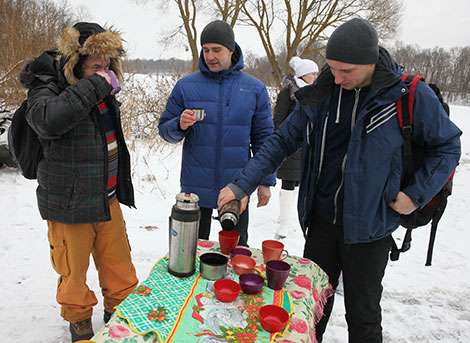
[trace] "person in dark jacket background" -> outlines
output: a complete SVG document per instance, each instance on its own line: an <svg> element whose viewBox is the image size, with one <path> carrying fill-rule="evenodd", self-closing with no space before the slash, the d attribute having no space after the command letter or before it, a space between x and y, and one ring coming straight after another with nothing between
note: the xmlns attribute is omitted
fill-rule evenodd
<svg viewBox="0 0 470 343"><path fill-rule="evenodd" d="M401 78L401 69L385 49L379 46L377 32L368 20L354 18L339 26L331 35L326 46L327 65L323 68L314 85L301 88L296 94L298 104L294 111L231 184L221 190L218 207L235 198L241 200L241 210L246 202L246 196L252 192L263 177L277 168L286 157L302 146L301 175L298 204L299 219L306 239L303 255L319 265L327 274L332 288L336 289L341 271L343 276L344 297L349 343L379 343L383 342L381 308L382 282L392 242L391 234L399 227L401 214L408 214L427 204L446 182L458 164L461 152L460 137L462 133L445 112L434 92L425 82L419 82L416 87L414 103L412 141L426 147L426 153L411 183L401 190L401 182L406 173L403 149L403 137L396 114L396 101L409 91ZM324 316L315 327L316 338L321 343L333 305L334 295L325 303Z"/></svg>
<svg viewBox="0 0 470 343"><path fill-rule="evenodd" d="M301 148L299 150L286 159L276 172L277 178L282 180L281 188L279 192L279 216L278 221L279 225L276 232L276 239L281 239L286 238L288 234L296 229L295 201L297 194L298 186L300 179L300 168ZM274 129L277 130L282 123L294 109L297 102L294 93L302 87L313 84L318 74L318 67L316 63L309 59L303 59L298 56L293 56L289 62L289 64L294 71L294 75L289 74L285 76L282 81L283 88L278 95L274 111L273 122L274 120Z"/></svg>
<svg viewBox="0 0 470 343"><path fill-rule="evenodd" d="M216 20L206 25L201 34L200 39L202 48L199 63L199 71L180 79L176 84L169 98L159 123L159 132L162 138L171 143L177 143L184 139L180 182L182 192L198 194L201 217L199 225L199 238L209 239L213 209L217 208L217 199L220 189L233 180L238 173L258 150L273 131L273 125L270 102L267 90L263 83L254 77L240 70L244 67L242 51L234 39L234 32L227 22ZM267 205L271 195L269 186L275 186L275 177L273 173L262 180L258 189L258 207ZM239 245L248 245L248 211L244 211L234 229L240 233ZM193 113L194 108L203 108L206 116L201 120L197 121Z"/></svg>
<svg viewBox="0 0 470 343"><path fill-rule="evenodd" d="M20 81L28 90L28 105L26 120L38 135L43 146L44 156L38 167L37 178L38 182L37 195L39 210L43 219L47 220L52 266L60 276L57 291L57 300L61 307L61 316L70 323L69 327L73 342L91 338L93 334L91 318L93 307L98 302L94 292L87 287L86 280L90 254L92 254L99 275L100 285L104 299L104 322L108 321L116 306L134 290L138 282L131 257L125 224L119 202L134 208L134 195L130 172L130 157L125 143L121 125L119 104L111 92L111 76L122 82L121 58L123 54L122 39L118 32L104 29L96 23L81 22L65 29L58 42L58 49L47 51L26 65L20 75Z"/></svg>

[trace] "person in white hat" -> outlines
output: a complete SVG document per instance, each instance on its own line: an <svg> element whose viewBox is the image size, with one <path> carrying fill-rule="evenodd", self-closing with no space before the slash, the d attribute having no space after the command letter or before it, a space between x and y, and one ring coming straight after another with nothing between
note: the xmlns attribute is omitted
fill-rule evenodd
<svg viewBox="0 0 470 343"><path fill-rule="evenodd" d="M278 220L279 224L275 236L276 240L286 238L289 233L300 227L296 218L296 213L295 206L300 178L300 168L301 150L299 150L286 159L277 171L276 175L278 179L282 180L282 184L279 193L279 215ZM273 116L275 130L277 130L282 123L294 109L297 102L294 93L302 87L312 84L317 78L319 69L316 63L309 59L303 59L298 56L293 56L289 63L295 74L288 74L283 77L282 82L283 88L278 95Z"/></svg>

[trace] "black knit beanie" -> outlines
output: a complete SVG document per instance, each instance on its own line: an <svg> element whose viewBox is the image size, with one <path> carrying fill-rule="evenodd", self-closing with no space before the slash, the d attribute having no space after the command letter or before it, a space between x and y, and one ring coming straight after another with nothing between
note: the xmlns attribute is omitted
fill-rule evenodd
<svg viewBox="0 0 470 343"><path fill-rule="evenodd" d="M79 40L80 45L83 45L86 40L87 40L90 35L101 33L106 31L97 23L83 22L79 22L72 26L74 28L79 31L80 35Z"/></svg>
<svg viewBox="0 0 470 343"><path fill-rule="evenodd" d="M220 20L216 20L206 25L201 34L200 40L201 46L206 43L215 43L220 44L226 47L232 51L235 51L235 45L234 34L233 30L229 24L224 21Z"/></svg>
<svg viewBox="0 0 470 343"><path fill-rule="evenodd" d="M354 18L337 27L328 40L326 47L326 58L329 59L346 63L363 65L368 64L373 64L377 63L379 54L378 41L378 35L375 29L370 22L364 19Z"/></svg>

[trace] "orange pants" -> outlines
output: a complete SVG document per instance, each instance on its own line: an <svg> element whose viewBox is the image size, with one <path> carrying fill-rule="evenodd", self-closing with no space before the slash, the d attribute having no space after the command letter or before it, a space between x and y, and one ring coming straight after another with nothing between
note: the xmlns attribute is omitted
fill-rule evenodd
<svg viewBox="0 0 470 343"><path fill-rule="evenodd" d="M57 300L61 307L61 316L66 320L73 323L91 318L93 306L97 304L97 299L94 293L86 284L86 276L89 265L90 254L92 254L98 274L106 311L113 313L115 307L133 291L138 283L135 270L131 260L130 249L124 221L119 203L116 199L110 207L112 221L88 224L65 224L48 221L48 236L50 247L52 266L60 276L58 281Z"/></svg>

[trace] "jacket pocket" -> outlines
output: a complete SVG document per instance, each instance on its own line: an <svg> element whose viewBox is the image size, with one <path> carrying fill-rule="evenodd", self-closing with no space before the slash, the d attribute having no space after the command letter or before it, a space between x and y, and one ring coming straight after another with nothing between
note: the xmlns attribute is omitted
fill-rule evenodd
<svg viewBox="0 0 470 343"><path fill-rule="evenodd" d="M64 241L62 237L57 237L53 232L52 234L50 230L48 234L49 238L50 248L50 253L51 263L55 271L59 274L63 276L67 276L70 272L70 268L68 262L67 249Z"/></svg>

